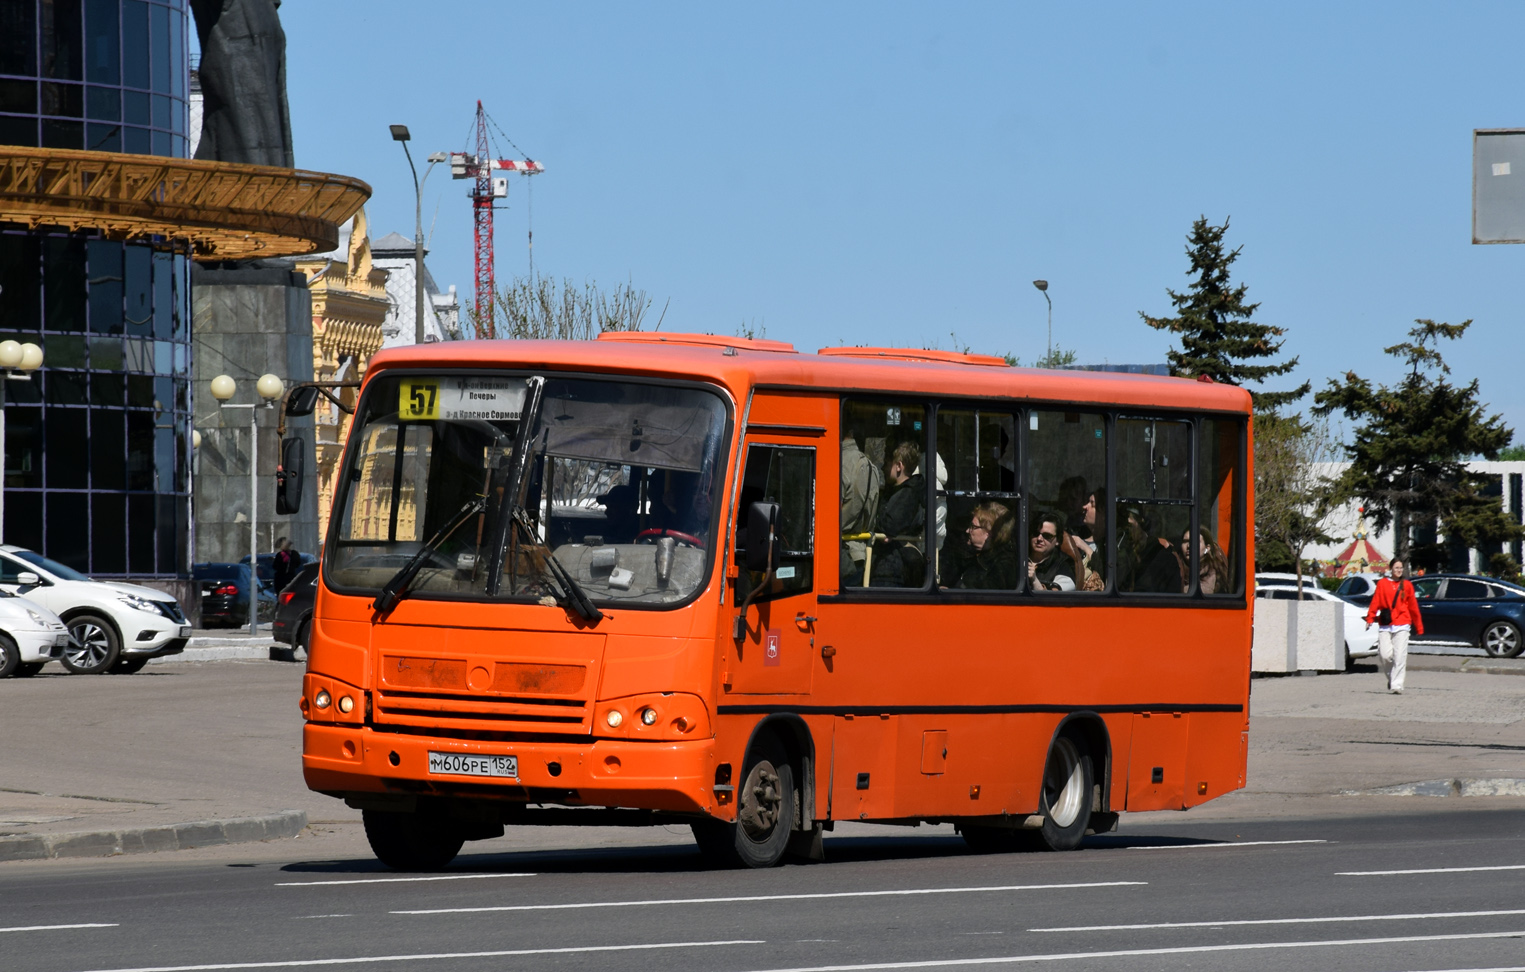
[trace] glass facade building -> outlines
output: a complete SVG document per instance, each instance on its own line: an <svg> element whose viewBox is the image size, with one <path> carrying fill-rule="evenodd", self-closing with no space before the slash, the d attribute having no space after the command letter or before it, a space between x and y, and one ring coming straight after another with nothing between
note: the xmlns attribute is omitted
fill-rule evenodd
<svg viewBox="0 0 1525 972"><path fill-rule="evenodd" d="M186 0L0 0L0 144L162 155L183 158L187 155L188 19Z"/></svg>
<svg viewBox="0 0 1525 972"><path fill-rule="evenodd" d="M110 241L99 234L0 224L0 340L33 341L44 348L44 366L27 381L4 381L6 432L4 464L4 541L29 547L93 575L172 579L189 574L191 478L189 260L183 241ZM154 154L184 158L187 150L188 14L185 0L0 0L0 145Z"/></svg>

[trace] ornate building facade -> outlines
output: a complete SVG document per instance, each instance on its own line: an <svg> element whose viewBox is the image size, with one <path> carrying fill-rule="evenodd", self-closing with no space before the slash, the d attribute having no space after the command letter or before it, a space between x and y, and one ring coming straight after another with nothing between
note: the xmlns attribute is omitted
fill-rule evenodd
<svg viewBox="0 0 1525 972"><path fill-rule="evenodd" d="M374 266L366 216L363 208L352 220L346 242L334 253L297 261L295 268L306 276L312 303L313 375L317 381L361 381L371 356L383 346L383 325L392 306L387 291L388 271ZM315 464L317 479L319 537L326 535L339 466L352 417L323 398L315 411ZM356 399L356 389L341 389L338 396L352 408Z"/></svg>

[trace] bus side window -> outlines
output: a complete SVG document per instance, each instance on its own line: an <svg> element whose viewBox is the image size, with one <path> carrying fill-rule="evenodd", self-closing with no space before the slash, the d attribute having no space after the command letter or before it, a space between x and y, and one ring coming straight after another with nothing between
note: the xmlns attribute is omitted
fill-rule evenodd
<svg viewBox="0 0 1525 972"><path fill-rule="evenodd" d="M815 449L807 447L751 444L748 448L737 512L735 563L744 564L746 512L754 502L778 503L779 507L778 534L782 542L782 552L771 587L753 600L765 600L808 591L813 587L813 543L815 480ZM751 574L742 567L735 586L735 604L740 605L755 584L762 580L763 574Z"/></svg>
<svg viewBox="0 0 1525 972"><path fill-rule="evenodd" d="M927 574L927 488L925 462L927 444L926 407L917 403L852 401L844 402L842 440L841 550L840 565L843 587L923 588Z"/></svg>
<svg viewBox="0 0 1525 972"><path fill-rule="evenodd" d="M939 587L951 589L1014 591L1018 586L1016 523L1020 508L1020 495L1017 489L1017 448L1016 419L1012 414L941 407L937 414L936 451L935 564Z"/></svg>
<svg viewBox="0 0 1525 972"><path fill-rule="evenodd" d="M1118 449L1116 520L1118 525L1117 586L1120 591L1135 593L1181 593L1192 589L1188 575L1189 551L1187 544L1191 526L1192 484L1192 427L1191 422L1150 418L1122 417L1117 421Z"/></svg>
<svg viewBox="0 0 1525 972"><path fill-rule="evenodd" d="M1245 522L1235 517L1245 502L1241 495L1243 474L1240 468L1241 445L1244 427L1242 420L1207 419L1200 422L1201 436L1198 457L1198 504L1200 576L1199 587L1203 595L1242 595L1244 582L1244 545L1235 524Z"/></svg>
<svg viewBox="0 0 1525 972"><path fill-rule="evenodd" d="M1026 485L1029 499L1029 520L1021 534L1028 561L1036 566L1030 573L1033 591L1073 590L1099 592L1106 589L1107 534L1106 469L1106 421L1101 413L1035 410L1028 414Z"/></svg>

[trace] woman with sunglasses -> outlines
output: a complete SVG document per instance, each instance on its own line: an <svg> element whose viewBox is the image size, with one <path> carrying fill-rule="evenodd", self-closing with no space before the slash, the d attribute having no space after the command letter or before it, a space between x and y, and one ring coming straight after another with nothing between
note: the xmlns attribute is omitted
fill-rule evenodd
<svg viewBox="0 0 1525 972"><path fill-rule="evenodd" d="M1028 577L1034 591L1072 591L1076 589L1074 561L1060 549L1060 541L1064 531L1064 516L1053 512L1041 512L1034 517L1028 564Z"/></svg>

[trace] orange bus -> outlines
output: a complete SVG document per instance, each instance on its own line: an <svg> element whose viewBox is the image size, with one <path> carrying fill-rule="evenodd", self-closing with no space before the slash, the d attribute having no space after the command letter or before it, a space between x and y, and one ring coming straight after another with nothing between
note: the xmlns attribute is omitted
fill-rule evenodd
<svg viewBox="0 0 1525 972"><path fill-rule="evenodd" d="M1119 811L1185 809L1245 785L1251 638L1250 396L1238 387L1176 378L1010 368L999 358L929 351L837 347L806 355L781 342L679 334L607 333L590 342L461 342L380 352L365 375L332 506L303 691L305 781L361 811L372 850L395 869L440 868L468 841L502 835L505 825L688 823L707 858L758 867L821 854L821 833L840 821L952 823L974 849L1075 848L1086 834L1114 829Z"/></svg>

